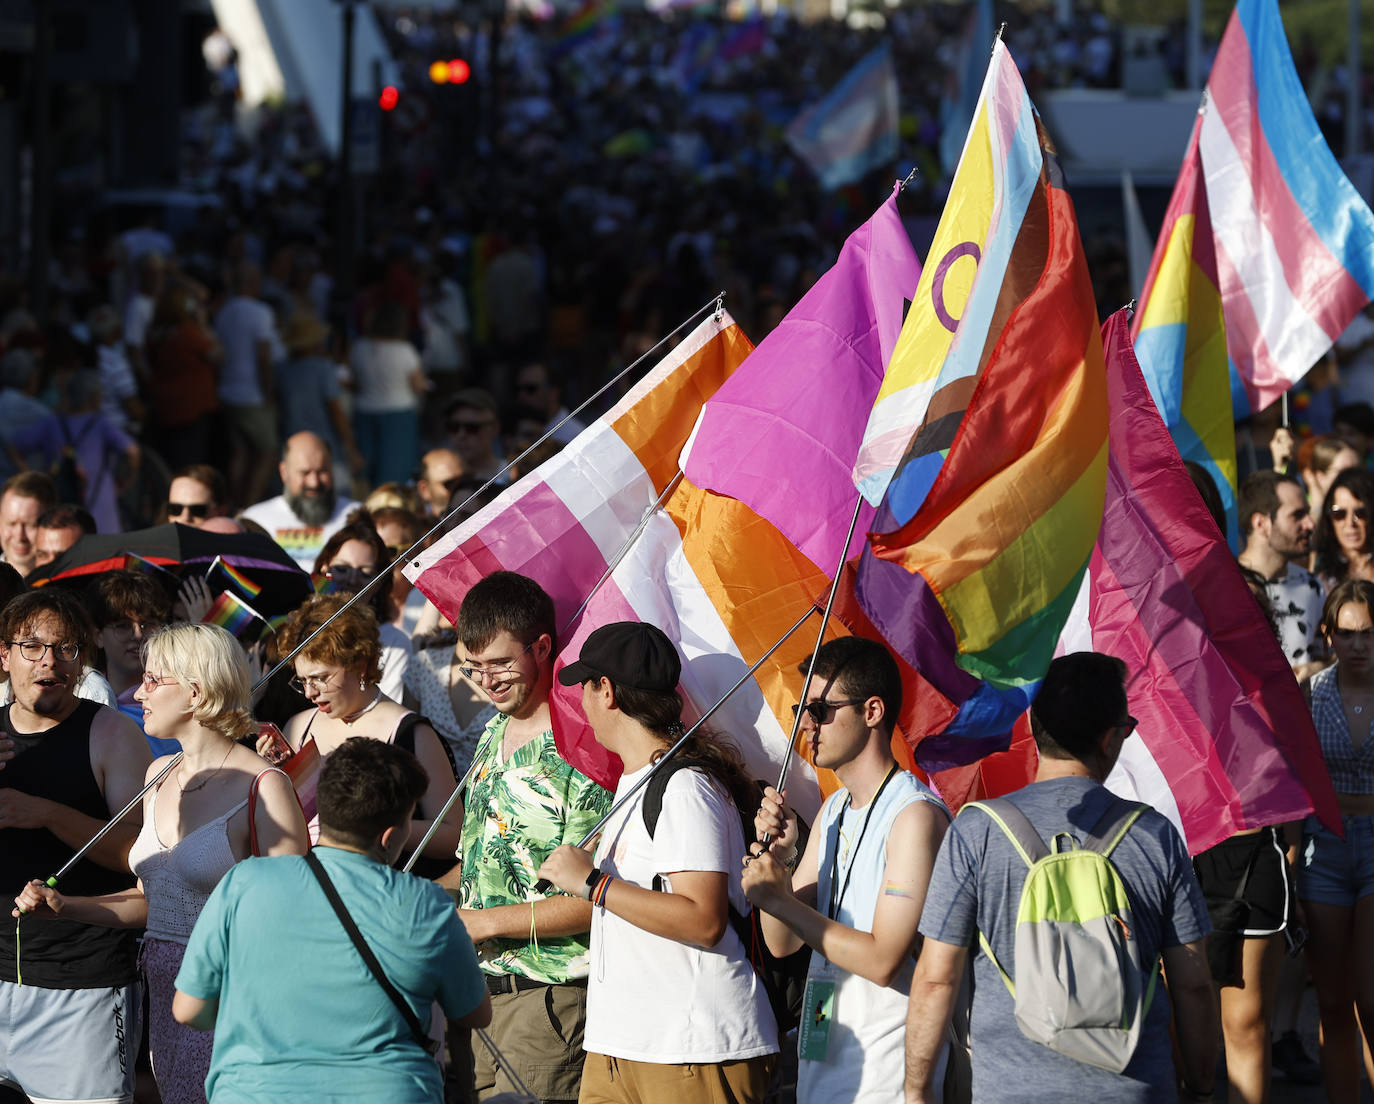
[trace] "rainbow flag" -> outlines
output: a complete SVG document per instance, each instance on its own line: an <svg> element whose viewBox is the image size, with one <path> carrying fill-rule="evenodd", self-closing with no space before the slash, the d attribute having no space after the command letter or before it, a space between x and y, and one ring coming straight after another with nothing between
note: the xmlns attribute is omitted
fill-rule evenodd
<svg viewBox="0 0 1374 1104"><path fill-rule="evenodd" d="M216 599L202 619L203 623L214 624L226 629L236 636L242 638L255 621L267 626L267 620L251 606L238 597L233 591L225 590Z"/></svg>
<svg viewBox="0 0 1374 1104"><path fill-rule="evenodd" d="M1296 72L1275 0L1240 0L1223 36L1154 254L1133 329L1137 356L1152 394L1182 456L1209 468L1232 513L1236 480L1233 420L1269 405L1307 373L1374 293L1374 215L1342 172L1321 135Z"/></svg>
<svg viewBox="0 0 1374 1104"><path fill-rule="evenodd" d="M258 597L262 592L262 586L256 583L237 569L217 555L207 571L207 575L218 569L245 595L250 599Z"/></svg>
<svg viewBox="0 0 1374 1104"><path fill-rule="evenodd" d="M169 576L174 580L178 578L169 568L135 553L126 553L123 566L124 570L134 571L154 577Z"/></svg>
<svg viewBox="0 0 1374 1104"><path fill-rule="evenodd" d="M891 646L960 710L943 733L923 739L916 758L927 770L957 766L1005 745L1012 723L1032 701L1079 588L1101 522L1107 465L1107 403L1102 350L1092 289L1075 216L1049 139L1002 42L995 47L977 114L931 252L873 412L863 448L876 445L880 456L894 438L896 410L909 410L903 455L868 466L862 488L885 490L858 573L857 601ZM965 266L961 295L951 279L955 264Z"/></svg>

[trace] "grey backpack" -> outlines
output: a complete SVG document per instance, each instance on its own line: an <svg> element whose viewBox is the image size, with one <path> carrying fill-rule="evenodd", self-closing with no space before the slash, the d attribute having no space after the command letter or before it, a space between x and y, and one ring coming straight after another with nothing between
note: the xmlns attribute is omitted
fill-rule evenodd
<svg viewBox="0 0 1374 1104"><path fill-rule="evenodd" d="M1019 901L1014 944L1016 978L1012 978L997 960L986 937L980 932L980 945L1001 974L1013 998L1016 1022L1026 1037L1072 1059L1119 1074L1128 1065L1137 1046L1143 1019L1151 1003L1159 971L1158 958L1146 978L1132 923L1131 907L1123 881L1108 857L1144 809L1144 805L1113 801L1080 847L1067 832L1058 834L1052 852L1022 812L1010 801L999 799L969 803L991 818L1012 843L1029 868Z"/></svg>

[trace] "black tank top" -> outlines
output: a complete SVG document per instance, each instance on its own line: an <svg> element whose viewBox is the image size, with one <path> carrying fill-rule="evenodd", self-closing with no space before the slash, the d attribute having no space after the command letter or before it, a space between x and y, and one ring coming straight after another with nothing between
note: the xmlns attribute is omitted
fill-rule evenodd
<svg viewBox="0 0 1374 1104"><path fill-rule="evenodd" d="M53 989L77 989L127 985L136 978L136 931L111 929L64 919L21 918L18 933L20 958L18 964L24 984ZM47 798L103 821L111 814L90 767L90 731L101 706L82 699L70 717L44 733L20 734L11 726L9 705L0 712L0 727L16 744L16 755L0 772L0 786ZM44 829L0 828L0 884L11 895L31 879L49 877L71 858L76 850ZM84 859L64 876L58 890L71 896L94 896L130 888L136 883L131 873L119 874ZM0 924L0 979L16 982L16 929L6 912L6 921Z"/></svg>

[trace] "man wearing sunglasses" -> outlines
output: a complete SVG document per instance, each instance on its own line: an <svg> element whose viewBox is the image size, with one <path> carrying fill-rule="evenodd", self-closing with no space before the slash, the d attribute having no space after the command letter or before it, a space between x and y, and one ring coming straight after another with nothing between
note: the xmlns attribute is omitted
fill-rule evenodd
<svg viewBox="0 0 1374 1104"><path fill-rule="evenodd" d="M1080 848L1093 836L1119 837L1108 857L1131 903L1129 926L1139 949L1139 991L1144 992L1161 957L1168 985L1159 984L1140 1015L1139 1040L1121 1073L1079 1060L1023 1034L1010 986L1015 983L1023 886L1030 867L1020 848L983 807L965 807L945 836L932 874L919 927L924 939L912 987L907 1040L907 1103L926 1104L941 1099L934 1073L968 961L972 961L971 1055L974 1100L1136 1102L1212 1100L1220 1018L1203 942L1211 925L1183 838L1163 815L1145 806L1132 821L1119 828L1132 807L1103 786L1137 724L1128 711L1124 662L1096 652L1080 652L1053 659L1029 715L1039 758L1033 782L1004 798L1048 849ZM1180 1058L1176 1075L1170 1032L1171 1011Z"/></svg>
<svg viewBox="0 0 1374 1104"><path fill-rule="evenodd" d="M770 847L746 863L742 881L748 900L763 911L763 933L772 953L787 956L807 944L813 948L802 1009L812 1029L799 1038L798 1103L815 1104L837 1100L900 1101L907 1000L919 939L917 927L934 859L949 821L948 811L931 791L894 761L891 744L903 693L898 666L882 644L848 636L822 645L803 698L800 737L809 746L813 764L834 771L845 786L825 802L801 854L796 817L776 790L768 788L755 820L756 835L772 839Z"/></svg>
<svg viewBox="0 0 1374 1104"><path fill-rule="evenodd" d="M12 689L12 702L0 712L0 884L15 892L33 878L53 875L139 792L152 759L139 728L117 710L76 697L83 659L94 654L94 627L79 598L67 590L49 587L21 593L0 612L0 659ZM136 976L136 932L88 925L58 918L21 917L0 935L0 1086L18 1086L30 1099L130 1101L139 1031L140 999ZM127 857L143 818L136 808L62 878L62 891L81 896L121 892L133 888Z"/></svg>
<svg viewBox="0 0 1374 1104"><path fill-rule="evenodd" d="M553 601L534 579L500 570L477 582L465 595L456 623L458 672L481 690L498 711L479 740L463 817L456 885L460 916L478 949L494 1011L490 1035L532 1093L542 1101L577 1101L581 1079L592 907L589 902L552 890L537 892L538 869L559 845L578 843L608 809L612 795L571 767L558 753L552 731L549 697L552 685L556 627ZM474 1046L475 1090L479 1100L517 1088L484 1047Z"/></svg>
<svg viewBox="0 0 1374 1104"><path fill-rule="evenodd" d="M497 451L497 439L500 427L498 407L492 394L480 388L467 388L456 393L445 409L445 423L448 445L462 460L468 478L486 481L496 476L504 464Z"/></svg>

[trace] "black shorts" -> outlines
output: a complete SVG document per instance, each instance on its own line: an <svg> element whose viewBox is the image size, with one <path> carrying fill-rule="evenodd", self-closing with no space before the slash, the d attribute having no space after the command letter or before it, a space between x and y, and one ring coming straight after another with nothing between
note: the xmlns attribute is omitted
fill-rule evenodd
<svg viewBox="0 0 1374 1104"><path fill-rule="evenodd" d="M1286 928L1292 908L1292 896L1282 838L1278 828L1270 827L1254 834L1234 836L1197 856L1194 865L1214 927L1220 927L1218 920L1233 899L1248 866L1251 871L1242 897L1250 906L1249 919L1239 933L1246 937L1264 937L1280 933Z"/></svg>

